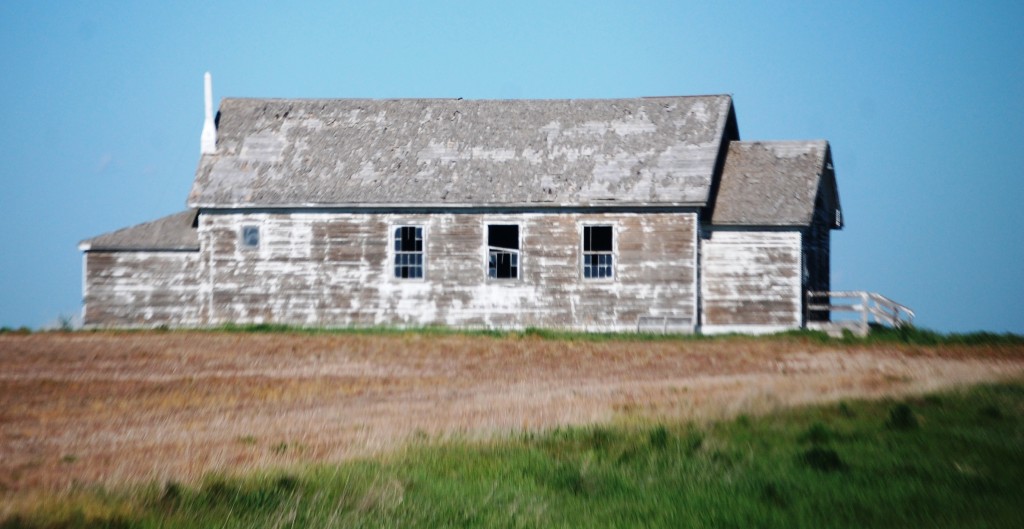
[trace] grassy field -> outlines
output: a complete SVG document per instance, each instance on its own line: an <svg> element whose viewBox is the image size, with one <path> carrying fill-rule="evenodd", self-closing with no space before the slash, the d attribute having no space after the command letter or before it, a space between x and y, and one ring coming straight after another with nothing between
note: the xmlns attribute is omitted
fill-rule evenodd
<svg viewBox="0 0 1024 529"><path fill-rule="evenodd" d="M1024 515L1024 383L1013 382L897 400L850 401L699 424L671 422L616 424L561 428L492 441L420 440L386 456L235 477L210 475L194 486L170 482L112 490L94 487L75 490L6 519L0 527L560 527L1023 527Z"/></svg>
<svg viewBox="0 0 1024 529"><path fill-rule="evenodd" d="M1022 490L1012 476L1020 473L1020 381L1024 379L1024 339L1007 335L944 336L915 331L836 341L805 333L774 337L681 337L524 332L467 333L430 329L412 331L243 328L196 332L0 332L0 527L263 526L601 526L726 526L750 523L827 526L824 515L850 525L877 525L875 517L923 523L951 516L1005 521L1007 495ZM1000 381L1009 383L965 395L919 396Z"/></svg>

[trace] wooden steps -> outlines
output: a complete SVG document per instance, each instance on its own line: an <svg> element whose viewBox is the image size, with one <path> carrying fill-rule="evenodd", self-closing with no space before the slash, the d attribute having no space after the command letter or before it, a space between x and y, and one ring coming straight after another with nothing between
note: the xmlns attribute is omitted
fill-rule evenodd
<svg viewBox="0 0 1024 529"><path fill-rule="evenodd" d="M826 331L830 336L841 337L844 330L848 330L858 336L867 336L872 325L883 325L893 327L900 327L912 325L915 314L911 309L878 293L863 291L808 291L806 295L805 310L805 329ZM853 315L856 319L833 319L836 313L843 315ZM826 318L820 319L819 315L823 312L827 312ZM818 319L812 320L812 313L817 313Z"/></svg>

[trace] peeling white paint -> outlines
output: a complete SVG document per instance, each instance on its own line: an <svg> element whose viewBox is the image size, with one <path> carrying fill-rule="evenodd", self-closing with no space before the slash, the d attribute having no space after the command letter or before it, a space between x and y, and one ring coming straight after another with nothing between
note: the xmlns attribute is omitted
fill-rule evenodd
<svg viewBox="0 0 1024 529"><path fill-rule="evenodd" d="M299 325L443 325L477 328L520 328L531 326L594 330L635 330L641 318L658 317L681 321L694 321L696 277L696 213L521 213L511 214L449 213L428 215L309 212L206 213L199 215L199 252L87 252L84 319L88 325L159 325L188 326L271 322ZM521 254L520 278L510 281L487 279L485 227L492 223L520 224ZM614 278L595 281L582 278L581 225L614 225ZM426 266L424 279L408 280L393 277L393 230L396 225L418 225L424 228ZM247 224L260 226L261 239L259 249L243 249L238 233Z"/></svg>
<svg viewBox="0 0 1024 529"><path fill-rule="evenodd" d="M802 322L801 234L798 230L776 232L768 231L712 231L709 238L703 242L701 252L701 272L702 332L763 332L773 332L778 329L799 328Z"/></svg>
<svg viewBox="0 0 1024 529"><path fill-rule="evenodd" d="M355 325L425 325L440 324L463 327L510 328L537 326L599 330L635 330L640 316L653 315L693 319L696 254L693 243L696 226L695 213L635 214L442 214L420 217L396 214L308 213L278 214L208 214L200 226L208 246L233 250L212 258L207 270L214 274L213 311L219 317L210 323L269 321L294 324ZM499 282L486 277L485 226L489 223L519 223L522 237L520 279ZM611 224L616 226L616 277L610 281L582 280L579 226L583 224ZM395 225L418 224L425 229L426 267L424 280L405 280L393 278L393 243L389 233ZM236 234L241 225L259 222L265 236L260 252L238 251Z"/></svg>
<svg viewBox="0 0 1024 529"><path fill-rule="evenodd" d="M87 326L107 325L122 326L195 326L203 324L202 305L199 294L200 252L156 252L152 251L118 252L89 251L84 256L85 282L83 316L83 324Z"/></svg>

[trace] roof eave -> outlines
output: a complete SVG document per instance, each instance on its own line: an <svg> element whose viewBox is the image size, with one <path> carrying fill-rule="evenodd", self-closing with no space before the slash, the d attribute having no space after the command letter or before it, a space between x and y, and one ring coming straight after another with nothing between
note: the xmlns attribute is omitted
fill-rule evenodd
<svg viewBox="0 0 1024 529"><path fill-rule="evenodd" d="M212 203L190 202L188 207L201 210L308 209L381 210L379 209L456 209L460 210L475 209L543 209L592 208L596 209L621 208L701 208L706 206L706 201L694 202L638 202L596 201L594 202L568 202L484 203L285 203L269 204L247 203Z"/></svg>
<svg viewBox="0 0 1024 529"><path fill-rule="evenodd" d="M731 228L756 230L761 229L805 229L811 226L811 222L780 223L775 221L767 222L759 222L748 221L746 222L721 222L708 224L710 228Z"/></svg>
<svg viewBox="0 0 1024 529"><path fill-rule="evenodd" d="M137 247L121 246L95 246L87 245L83 249L83 245L79 245L79 249L85 253L94 252L169 252L173 253L192 252L196 252L200 251L200 246L190 247L159 247L141 246Z"/></svg>

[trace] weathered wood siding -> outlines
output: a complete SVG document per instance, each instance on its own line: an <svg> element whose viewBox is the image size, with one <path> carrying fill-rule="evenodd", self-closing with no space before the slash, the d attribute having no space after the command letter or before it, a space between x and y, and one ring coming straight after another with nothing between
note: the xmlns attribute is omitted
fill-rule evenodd
<svg viewBox="0 0 1024 529"><path fill-rule="evenodd" d="M200 280L199 251L87 251L84 258L84 289L83 324L90 326L194 326L204 324L199 292Z"/></svg>
<svg viewBox="0 0 1024 529"><path fill-rule="evenodd" d="M463 327L513 328L536 327L600 330L635 330L641 317L670 317L695 323L696 283L696 214L687 212L657 213L521 213L499 214L462 213L426 214L299 212L289 213L201 214L199 231L203 254L203 302L208 305L210 324L275 322L302 325L443 325ZM491 223L520 225L521 263L519 280L487 279L486 226ZM581 237L584 224L614 225L615 277L610 280L583 279ZM425 278L416 280L394 278L391 233L402 224L424 227ZM259 225L262 240L258 249L243 249L238 238L244 225Z"/></svg>
<svg viewBox="0 0 1024 529"><path fill-rule="evenodd" d="M824 207L820 198L817 203L813 221L810 227L804 234L804 259L806 274L804 281L805 290L820 292L826 292L831 290L830 275L830 241L831 229L829 215L834 214L835 210ZM809 321L830 321L830 311L824 311L812 311L807 314ZM818 299L822 303L828 303L828 299Z"/></svg>
<svg viewBox="0 0 1024 529"><path fill-rule="evenodd" d="M702 328L707 332L758 332L800 327L802 321L801 285L802 281L801 236L800 231L745 231L715 230L703 241L701 250L702 272Z"/></svg>

